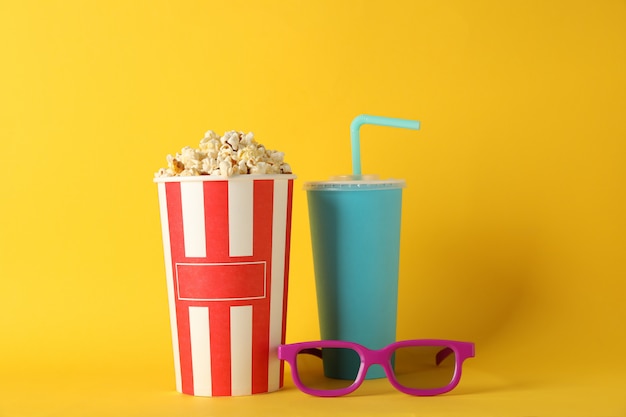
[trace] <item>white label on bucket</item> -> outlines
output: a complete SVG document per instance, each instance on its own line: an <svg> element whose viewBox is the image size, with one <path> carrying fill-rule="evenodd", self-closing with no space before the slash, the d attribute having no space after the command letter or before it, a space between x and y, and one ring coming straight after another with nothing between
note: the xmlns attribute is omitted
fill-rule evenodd
<svg viewBox="0 0 626 417"><path fill-rule="evenodd" d="M184 247L186 257L206 257L205 217L204 208L204 201L203 182L181 182L180 185L182 211Z"/></svg>
<svg viewBox="0 0 626 417"><path fill-rule="evenodd" d="M231 318L231 395L250 395L252 392L252 314L253 309L251 305L245 306L233 306L230 308Z"/></svg>
<svg viewBox="0 0 626 417"><path fill-rule="evenodd" d="M270 351L268 368L268 391L274 391L279 389L280 379L280 361L277 356L277 349L281 342L282 335L283 298L284 288L287 210L288 190L289 180L274 180L274 187L272 242L271 284L269 346Z"/></svg>
<svg viewBox="0 0 626 417"><path fill-rule="evenodd" d="M253 256L253 225L254 201L253 197L254 191L254 181L228 181L228 213L229 235L229 254L231 257L238 256Z"/></svg>
<svg viewBox="0 0 626 417"><path fill-rule="evenodd" d="M190 339L191 348L193 379L194 395L201 396L212 396L212 382L211 367L209 314L208 307L201 307L189 306L189 313Z"/></svg>

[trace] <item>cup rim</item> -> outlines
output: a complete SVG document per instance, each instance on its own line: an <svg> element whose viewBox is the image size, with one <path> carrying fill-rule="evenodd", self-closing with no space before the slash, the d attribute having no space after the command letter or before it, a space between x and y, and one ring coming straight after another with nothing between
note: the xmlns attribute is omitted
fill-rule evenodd
<svg viewBox="0 0 626 417"><path fill-rule="evenodd" d="M261 180L270 180L279 179L283 180L288 179L295 179L298 177L293 174L240 174L227 177L207 175L193 176L182 176L160 177L154 177L152 181L156 183L179 182L199 182L222 181L238 181Z"/></svg>
<svg viewBox="0 0 626 417"><path fill-rule="evenodd" d="M304 182L303 189L307 191L344 191L349 190L351 191L362 190L397 189L406 188L406 181L402 179L366 180L334 180L332 179L327 181L316 181Z"/></svg>

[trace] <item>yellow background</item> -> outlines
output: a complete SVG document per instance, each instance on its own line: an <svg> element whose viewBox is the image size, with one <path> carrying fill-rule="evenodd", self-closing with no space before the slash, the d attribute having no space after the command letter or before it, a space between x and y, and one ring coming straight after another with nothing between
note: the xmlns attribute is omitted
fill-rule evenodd
<svg viewBox="0 0 626 417"><path fill-rule="evenodd" d="M626 119L626 1L596 1L398 1L21 1L5 0L0 3L0 171L3 175L0 197L0 416L163 416L264 415L516 416L626 416L626 301ZM251 130L267 147L283 150L298 177L294 199L288 342L319 338L304 182L350 172L349 122L360 113L420 119L423 128L418 132L366 126L361 131L364 172L406 178L403 212L398 338L445 338L475 341L477 357L468 361L459 388L445 396L418 399L395 392L386 381L368 381L356 396L327 400L302 395L290 383L279 393L242 398L192 398L175 393L157 197L152 176L168 154L198 142L206 130Z"/></svg>

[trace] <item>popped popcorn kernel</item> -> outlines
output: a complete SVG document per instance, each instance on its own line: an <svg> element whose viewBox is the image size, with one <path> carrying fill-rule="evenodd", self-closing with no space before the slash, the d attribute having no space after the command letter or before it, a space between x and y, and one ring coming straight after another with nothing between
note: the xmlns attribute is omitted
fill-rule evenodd
<svg viewBox="0 0 626 417"><path fill-rule="evenodd" d="M187 146L174 155L167 155L167 168L161 168L155 173L155 177L189 176L206 175L228 177L235 175L256 174L292 174L291 166L284 161L284 152L270 150L256 141L252 132L245 133L240 131L230 130L220 136L212 130L208 130L200 141L197 149Z"/></svg>

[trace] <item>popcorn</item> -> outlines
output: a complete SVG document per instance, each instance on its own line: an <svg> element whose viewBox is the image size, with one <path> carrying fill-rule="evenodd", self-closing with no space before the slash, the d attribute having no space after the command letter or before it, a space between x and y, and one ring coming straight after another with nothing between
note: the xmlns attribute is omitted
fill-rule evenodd
<svg viewBox="0 0 626 417"><path fill-rule="evenodd" d="M221 137L212 130L208 130L200 142L198 150L187 146L173 156L167 155L168 168L162 168L155 173L155 177L189 176L206 175L226 177L243 174L288 174L292 173L290 165L284 162L284 153L267 149L256 141L252 132L245 134L239 131L227 131Z"/></svg>

